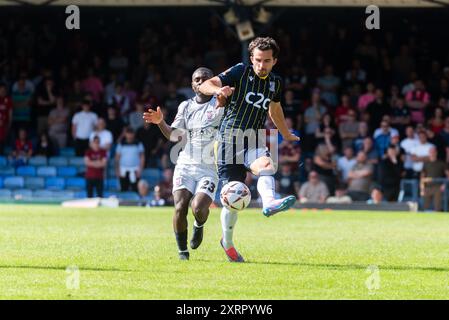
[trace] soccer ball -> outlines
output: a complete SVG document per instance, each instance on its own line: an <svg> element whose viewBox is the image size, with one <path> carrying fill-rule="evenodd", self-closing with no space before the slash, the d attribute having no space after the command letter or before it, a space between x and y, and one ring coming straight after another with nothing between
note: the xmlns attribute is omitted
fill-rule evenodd
<svg viewBox="0 0 449 320"><path fill-rule="evenodd" d="M251 200L251 194L249 188L245 184L238 181L232 181L223 186L220 195L221 202L223 206L232 211L240 211L246 208L249 204Z"/></svg>

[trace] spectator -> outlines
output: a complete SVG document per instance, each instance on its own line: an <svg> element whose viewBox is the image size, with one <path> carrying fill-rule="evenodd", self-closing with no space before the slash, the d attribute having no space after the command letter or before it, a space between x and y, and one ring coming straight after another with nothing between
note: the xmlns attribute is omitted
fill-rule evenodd
<svg viewBox="0 0 449 320"><path fill-rule="evenodd" d="M382 121L381 123L381 127L377 130L376 131L374 135L375 147L378 154L379 155L383 155L384 153L391 141L392 130L387 121Z"/></svg>
<svg viewBox="0 0 449 320"><path fill-rule="evenodd" d="M345 81L349 84L353 84L357 83L362 84L366 81L366 71L361 68L360 60L355 58L352 62L352 68L347 71L346 72L345 77Z"/></svg>
<svg viewBox="0 0 449 320"><path fill-rule="evenodd" d="M447 157L446 152L445 142L442 136L438 134L434 134L436 133L429 127L428 127L424 130L426 130L427 139L429 143L433 145L437 148L438 156L439 159L445 161L446 157Z"/></svg>
<svg viewBox="0 0 449 320"><path fill-rule="evenodd" d="M380 127L375 130L373 136L374 139L378 137L379 135L383 134L387 131L392 139L393 136L397 136L399 135L399 131L395 128L391 126L391 119L389 115L384 115L381 122L380 123ZM386 123L386 127L383 128L382 125L384 121Z"/></svg>
<svg viewBox="0 0 449 320"><path fill-rule="evenodd" d="M401 136L403 136L405 132L405 128L411 123L410 114L408 107L405 106L405 102L403 98L398 98L394 104L392 109L391 118L391 124L397 129Z"/></svg>
<svg viewBox="0 0 449 320"><path fill-rule="evenodd" d="M423 169L421 173L421 194L424 198L424 210L429 210L433 199L433 209L436 211L442 211L442 181L435 181L435 179L443 178L445 177L447 165L442 161L438 159L438 155L436 147L430 147L429 152L428 161L424 162Z"/></svg>
<svg viewBox="0 0 449 320"><path fill-rule="evenodd" d="M15 142L15 147L12 152L11 157L11 162L13 162L15 167L27 164L29 159L33 153L33 147L31 142L27 136L27 132L25 129L21 128L18 133L18 138Z"/></svg>
<svg viewBox="0 0 449 320"><path fill-rule="evenodd" d="M144 126L143 114L144 110L144 106L143 102L139 101L136 104L136 110L130 113L129 115L129 119L128 121L130 126L133 130L137 132L137 130Z"/></svg>
<svg viewBox="0 0 449 320"><path fill-rule="evenodd" d="M90 148L85 152L84 161L86 168L86 172L85 176L86 180L87 194L89 198L92 198L94 194L94 188L96 191L97 197L103 198L104 183L104 179L105 169L107 165L107 158L106 151L100 147L100 139L98 136L94 136L90 144Z"/></svg>
<svg viewBox="0 0 449 320"><path fill-rule="evenodd" d="M348 94L343 94L341 97L341 105L336 108L335 115L335 121L338 126L339 124L343 122L349 120L349 118L348 113L352 110L353 110L351 107L350 98ZM354 111L355 119L355 121L357 117L355 112Z"/></svg>
<svg viewBox="0 0 449 320"><path fill-rule="evenodd" d="M325 183L328 189L330 194L333 195L336 181L334 170L336 170L336 162L332 158L332 154L326 144L321 144L316 147L315 155L313 158L313 170L317 172L319 176L319 180Z"/></svg>
<svg viewBox="0 0 449 320"><path fill-rule="evenodd" d="M382 89L376 89L375 94L375 100L370 103L367 107L366 111L370 114L369 126L371 129L375 128L380 124L382 120L385 115L389 115L391 113L391 109L389 105L386 102L384 98L384 94Z"/></svg>
<svg viewBox="0 0 449 320"><path fill-rule="evenodd" d="M165 168L163 172L163 179L158 185L160 188L161 197L162 197L167 205L173 205L174 201L173 200L173 196L172 192L173 188L173 169L169 168Z"/></svg>
<svg viewBox="0 0 449 320"><path fill-rule="evenodd" d="M125 129L125 137L122 142L118 144L115 155L115 160L116 174L120 181L121 191L133 191L137 192L137 183L141 176L145 163L145 157L143 145L135 139L135 132L130 128Z"/></svg>
<svg viewBox="0 0 449 320"><path fill-rule="evenodd" d="M64 148L67 144L68 121L70 112L68 108L65 107L63 97L56 97L56 107L50 111L48 121L49 131L49 136L52 141L58 148Z"/></svg>
<svg viewBox="0 0 449 320"><path fill-rule="evenodd" d="M446 159L445 161L449 163L449 117L447 117L444 122L444 126L442 130L440 131L440 135L442 138L444 142Z"/></svg>
<svg viewBox="0 0 449 320"><path fill-rule="evenodd" d="M124 134L124 123L121 118L117 116L117 110L113 107L108 107L107 112L106 125L106 129L110 131L112 133L114 142L117 142L121 140Z"/></svg>
<svg viewBox="0 0 449 320"><path fill-rule="evenodd" d="M340 157L338 160L337 164L337 168L340 173L341 181L345 182L346 184L348 176L348 175L350 171L356 163L356 159L355 159L353 150L351 147L347 147L345 148L344 149L344 156Z"/></svg>
<svg viewBox="0 0 449 320"><path fill-rule="evenodd" d="M300 103L299 101L295 99L294 91L292 90L286 90L284 93L284 100L282 105L285 116L286 117L295 118L296 116L300 111Z"/></svg>
<svg viewBox="0 0 449 320"><path fill-rule="evenodd" d="M386 158L381 161L380 168L379 181L384 193L386 201L397 201L400 189L400 182L403 175L403 166L398 154L395 146L391 145L387 149L386 154Z"/></svg>
<svg viewBox="0 0 449 320"><path fill-rule="evenodd" d="M131 108L130 103L128 97L124 94L123 85L122 83L116 83L114 94L107 102L109 106L113 106L118 112L121 117L127 121L128 121L128 116Z"/></svg>
<svg viewBox="0 0 449 320"><path fill-rule="evenodd" d="M113 142L113 137L112 133L108 130L106 128L106 123L105 119L100 117L97 121L96 128L90 135L89 140L91 144L95 136L99 137L100 141L100 148L106 150L106 152L109 152L111 148L114 141Z"/></svg>
<svg viewBox="0 0 449 320"><path fill-rule="evenodd" d="M406 102L411 111L411 119L413 123L423 123L425 119L424 116L424 110L428 105L430 101L430 97L429 93L425 90L424 83L420 80L415 80L415 86L414 90L410 91L406 94Z"/></svg>
<svg viewBox="0 0 449 320"><path fill-rule="evenodd" d="M153 207L165 206L166 205L166 201L165 200L161 195L161 187L159 186L155 186L154 189L154 196L152 200L150 202L150 206Z"/></svg>
<svg viewBox="0 0 449 320"><path fill-rule="evenodd" d="M366 87L367 91L367 92L359 97L357 105L358 110L361 112L365 111L368 105L376 99L376 97L374 93L376 89L374 84L371 82L369 82Z"/></svg>
<svg viewBox="0 0 449 320"><path fill-rule="evenodd" d="M84 100L81 105L82 109L81 111L75 114L72 120L72 135L74 139L75 147L75 152L77 157L83 156L85 152L89 146L89 138L95 127L97 125L98 117L96 114L90 111L91 106L91 102L87 100Z"/></svg>
<svg viewBox="0 0 449 320"><path fill-rule="evenodd" d="M414 176L412 156L412 151L415 146L419 144L419 141L415 135L415 132L413 126L407 126L405 130L406 138L401 141L400 144L401 147L404 151L404 160L403 158L405 173L405 178L410 179ZM448 127L449 125L449 120L448 122Z"/></svg>
<svg viewBox="0 0 449 320"><path fill-rule="evenodd" d="M84 99L87 93L83 91L81 87L81 81L79 80L74 80L73 83L72 87L67 94L67 106L69 110L71 115L77 112Z"/></svg>
<svg viewBox="0 0 449 320"><path fill-rule="evenodd" d="M358 137L359 133L359 122L356 121L356 114L354 110L349 110L347 114L346 120L342 121L339 126L339 132L340 138L342 142L342 148L351 147L353 146L354 140Z"/></svg>
<svg viewBox="0 0 449 320"><path fill-rule="evenodd" d="M281 167L281 171L276 173L275 177L276 183L276 191L277 189L282 198L283 197L293 194L299 195L299 179L292 171L291 166L285 165Z"/></svg>
<svg viewBox="0 0 449 320"><path fill-rule="evenodd" d="M143 179L139 180L139 181L137 186L139 199L139 205L142 206L150 206L151 200L152 200L150 194L149 189L149 185L147 181Z"/></svg>
<svg viewBox="0 0 449 320"><path fill-rule="evenodd" d="M11 97L7 96L7 89L5 84L0 83L0 155L2 155L4 151L4 147L7 142L7 140L11 126L12 120L12 114L13 110Z"/></svg>
<svg viewBox="0 0 449 320"><path fill-rule="evenodd" d="M444 115L443 108L439 107L436 107L434 111L433 117L427 121L429 127L435 134L439 134L444 127Z"/></svg>
<svg viewBox="0 0 449 320"><path fill-rule="evenodd" d="M384 196L382 191L381 188L377 187L373 187L371 191L370 197L371 198L367 200L367 204L375 204L373 205L384 203Z"/></svg>
<svg viewBox="0 0 449 320"><path fill-rule="evenodd" d="M41 133L40 136L34 155L39 156L51 157L55 154L55 150L54 149L53 144L47 133Z"/></svg>
<svg viewBox="0 0 449 320"><path fill-rule="evenodd" d="M379 160L380 156L374 146L374 144L373 140L369 137L368 137L363 140L363 144L361 150L358 151L364 151L367 157L367 162L373 165L373 166L377 165Z"/></svg>
<svg viewBox="0 0 449 320"><path fill-rule="evenodd" d="M145 151L146 167L154 168L159 167L167 167L168 156L164 154L164 140L160 131L158 127L154 125L148 123L144 123L144 126L139 129L136 134L136 139L143 144Z"/></svg>
<svg viewBox="0 0 449 320"><path fill-rule="evenodd" d="M89 67L87 71L87 75L85 79L81 82L81 88L84 92L89 93L91 94L92 98L95 103L100 103L101 100L102 102L102 96L104 92L104 89L102 81L98 76L96 76L92 67Z"/></svg>
<svg viewBox="0 0 449 320"><path fill-rule="evenodd" d="M359 123L358 131L358 135L354 141L353 143L354 149L356 152L360 151L363 147L363 142L368 136L369 138L369 130L367 122L361 121Z"/></svg>
<svg viewBox="0 0 449 320"><path fill-rule="evenodd" d="M34 90L34 87L26 84L26 78L19 78L15 86L13 86L12 93L13 115L13 122L15 127L25 127L29 128L31 123L31 103Z"/></svg>
<svg viewBox="0 0 449 320"><path fill-rule="evenodd" d="M369 191L372 183L373 167L370 163L367 162L367 156L365 152L361 151L357 154L357 162L348 175L348 194L353 201L367 201L369 198Z"/></svg>
<svg viewBox="0 0 449 320"><path fill-rule="evenodd" d="M299 194L299 198L301 203L325 203L326 199L329 195L329 192L326 186L326 184L320 181L318 173L314 171L310 171L308 178L308 182L304 183L300 189Z"/></svg>
<svg viewBox="0 0 449 320"><path fill-rule="evenodd" d="M332 65L327 65L324 71L324 75L317 79L317 83L322 93L321 98L330 106L335 108L338 102L337 96L337 92L339 88L340 84L340 79L336 76L334 74Z"/></svg>
<svg viewBox="0 0 449 320"><path fill-rule="evenodd" d="M56 100L57 94L55 86L53 79L48 77L43 82L42 86L38 87L37 96L37 129L39 133L46 132L48 129L48 122L47 124L49 114L52 109L56 107Z"/></svg>
<svg viewBox="0 0 449 320"><path fill-rule="evenodd" d="M305 147L307 151L313 150L315 143L315 133L320 124L320 120L322 116L326 111L326 108L321 104L320 99L320 95L319 91L315 90L312 95L312 99L311 104L305 111L304 115L305 125Z"/></svg>
<svg viewBox="0 0 449 320"><path fill-rule="evenodd" d="M435 146L427 142L427 136L425 131L420 131L418 134L418 143L412 147L410 151L412 163L413 174L413 178L418 179L423 168L424 162L429 161L430 149Z"/></svg>
<svg viewBox="0 0 449 320"><path fill-rule="evenodd" d="M353 201L352 200L346 193L347 192L345 187L342 185L338 186L337 186L335 193L335 196L330 196L332 197L327 198L326 203L337 204L349 204Z"/></svg>

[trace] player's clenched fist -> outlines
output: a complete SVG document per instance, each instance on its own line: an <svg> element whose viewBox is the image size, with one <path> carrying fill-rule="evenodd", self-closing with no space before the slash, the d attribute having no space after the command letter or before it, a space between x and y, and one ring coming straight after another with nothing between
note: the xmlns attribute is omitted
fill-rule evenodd
<svg viewBox="0 0 449 320"><path fill-rule="evenodd" d="M159 124L163 119L163 115L161 110L159 106L158 106L156 110L150 109L148 109L148 111L143 113L143 119L148 123Z"/></svg>
<svg viewBox="0 0 449 320"><path fill-rule="evenodd" d="M217 101L216 108L223 107L226 105L227 96L228 98L233 93L235 88L234 87L224 86L219 89L216 94L217 96Z"/></svg>

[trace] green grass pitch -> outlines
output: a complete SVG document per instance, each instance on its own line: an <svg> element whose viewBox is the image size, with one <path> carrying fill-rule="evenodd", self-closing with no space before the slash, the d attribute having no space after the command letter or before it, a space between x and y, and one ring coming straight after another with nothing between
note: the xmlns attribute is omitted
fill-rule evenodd
<svg viewBox="0 0 449 320"><path fill-rule="evenodd" d="M263 217L259 210L248 210L240 213L235 235L237 247L248 262L236 265L227 261L219 244L221 234L219 210L213 210L206 226L204 242L198 250L191 250L191 261L179 262L171 224L173 208L65 209L58 206L30 205L0 205L0 299L437 299L449 299L449 214L304 211L292 210L270 218ZM66 271L67 266L76 266L79 271L79 288L76 288L75 273ZM193 217L189 214L190 225Z"/></svg>

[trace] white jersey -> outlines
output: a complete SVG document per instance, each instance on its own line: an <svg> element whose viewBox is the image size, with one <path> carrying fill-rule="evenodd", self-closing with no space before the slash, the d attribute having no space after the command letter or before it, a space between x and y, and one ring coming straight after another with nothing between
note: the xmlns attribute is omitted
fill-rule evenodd
<svg viewBox="0 0 449 320"><path fill-rule="evenodd" d="M179 106L177 114L171 127L187 131L186 139L186 143L183 149L179 154L177 165L201 165L208 169L215 170L214 145L215 138L223 113L223 108L216 108L216 98L214 97L209 101L199 105L195 97L182 102Z"/></svg>

